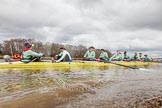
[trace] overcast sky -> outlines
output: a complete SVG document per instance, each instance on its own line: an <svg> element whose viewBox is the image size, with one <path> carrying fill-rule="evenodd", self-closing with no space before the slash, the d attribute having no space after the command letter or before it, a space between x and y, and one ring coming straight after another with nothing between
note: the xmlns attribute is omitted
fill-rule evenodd
<svg viewBox="0 0 162 108"><path fill-rule="evenodd" d="M0 0L0 40L2 41L6 39L15 38L35 38L42 41L46 41L77 45L80 44L87 46L87 47L92 45L98 48L103 48L111 50L109 51L114 51L118 49L122 51L126 50L134 52L135 51L146 53L153 57L162 57L162 0Z"/></svg>

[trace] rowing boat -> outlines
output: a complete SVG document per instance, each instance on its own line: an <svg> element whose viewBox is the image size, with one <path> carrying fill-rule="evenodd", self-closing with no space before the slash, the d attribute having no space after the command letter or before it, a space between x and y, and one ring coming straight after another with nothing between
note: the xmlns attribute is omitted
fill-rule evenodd
<svg viewBox="0 0 162 108"><path fill-rule="evenodd" d="M52 68L67 67L96 67L111 66L116 66L116 65L111 63L97 62L92 62L81 61L77 62L62 62L58 63L46 62L34 62L28 63L18 62L14 62L10 63L6 62L0 63L0 69L5 68ZM132 62L126 62L118 61L120 62L116 62L114 63L128 66L147 66L155 63L151 62L138 62L140 61Z"/></svg>

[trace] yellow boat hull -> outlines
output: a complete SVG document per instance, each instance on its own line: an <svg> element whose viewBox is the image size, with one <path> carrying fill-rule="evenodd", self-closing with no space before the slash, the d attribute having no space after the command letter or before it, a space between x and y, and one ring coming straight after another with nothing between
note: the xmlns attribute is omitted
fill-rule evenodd
<svg viewBox="0 0 162 108"><path fill-rule="evenodd" d="M97 62L62 62L58 63L44 62L35 62L24 64L26 63L19 62L15 62L14 64L14 62L10 64L8 63L0 63L0 69L5 68L57 68L61 67L59 68L64 67L98 67L113 66L118 66L116 65L111 63ZM147 66L155 63L151 62L141 62L135 61L137 62L116 62L114 63L128 66Z"/></svg>

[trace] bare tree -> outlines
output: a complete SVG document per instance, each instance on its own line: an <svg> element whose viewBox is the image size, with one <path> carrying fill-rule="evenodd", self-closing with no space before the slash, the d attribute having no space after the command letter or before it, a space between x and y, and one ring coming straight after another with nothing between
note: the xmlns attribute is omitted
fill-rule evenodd
<svg viewBox="0 0 162 108"><path fill-rule="evenodd" d="M2 41L4 42L0 44L0 53L9 55L12 55L12 53L17 53L21 54L23 50L24 46L24 42L28 41L29 42L34 44L33 50L37 52L42 52L47 57L53 57L57 54L61 52L60 51L59 48L61 47L65 47L70 54L71 54L73 58L83 58L84 55L87 50L88 49L84 46L82 45L74 46L76 45L64 45L56 43L52 43L48 42L44 43L40 41L36 41L35 39L26 39L16 38L18 39L14 39ZM98 58L100 53L100 50L98 49L96 49L96 58ZM107 50L106 50L108 53L109 57L111 56L111 52Z"/></svg>

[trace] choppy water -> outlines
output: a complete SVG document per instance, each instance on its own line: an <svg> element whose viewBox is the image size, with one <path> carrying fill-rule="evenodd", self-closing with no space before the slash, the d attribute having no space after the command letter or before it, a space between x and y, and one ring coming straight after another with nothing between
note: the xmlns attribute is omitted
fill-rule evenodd
<svg viewBox="0 0 162 108"><path fill-rule="evenodd" d="M133 107L140 102L145 99L153 96L162 94L162 64L158 64L147 67L142 67L148 70L136 70L127 68L119 67L102 67L80 68L81 69L75 68L53 69L6 69L0 70L0 108L24 108L27 104L29 108L53 108L55 107L60 108L64 107L73 108L108 108L106 107L113 108L128 107L132 108Z"/></svg>

